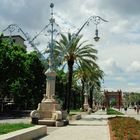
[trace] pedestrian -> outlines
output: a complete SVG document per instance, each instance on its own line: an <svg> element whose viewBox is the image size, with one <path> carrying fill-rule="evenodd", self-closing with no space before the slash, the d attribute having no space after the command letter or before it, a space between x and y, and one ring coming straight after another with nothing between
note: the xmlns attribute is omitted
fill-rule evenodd
<svg viewBox="0 0 140 140"><path fill-rule="evenodd" d="M124 107L125 114L127 111L127 107Z"/></svg>
<svg viewBox="0 0 140 140"><path fill-rule="evenodd" d="M102 110L105 111L105 106L104 107L103 105Z"/></svg>
<svg viewBox="0 0 140 140"><path fill-rule="evenodd" d="M138 105L137 107L137 114L139 114L139 111L140 107Z"/></svg>
<svg viewBox="0 0 140 140"><path fill-rule="evenodd" d="M136 107L135 105L134 108L135 112L137 108Z"/></svg>

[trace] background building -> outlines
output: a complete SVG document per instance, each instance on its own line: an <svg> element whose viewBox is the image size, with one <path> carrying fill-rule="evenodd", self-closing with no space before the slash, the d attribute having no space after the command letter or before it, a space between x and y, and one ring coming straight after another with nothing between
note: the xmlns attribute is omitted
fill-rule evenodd
<svg viewBox="0 0 140 140"><path fill-rule="evenodd" d="M14 43L18 45L22 45L26 50L27 47L24 43L25 40L22 36L18 35L14 35L10 36L3 36L3 38L8 39L11 44Z"/></svg>

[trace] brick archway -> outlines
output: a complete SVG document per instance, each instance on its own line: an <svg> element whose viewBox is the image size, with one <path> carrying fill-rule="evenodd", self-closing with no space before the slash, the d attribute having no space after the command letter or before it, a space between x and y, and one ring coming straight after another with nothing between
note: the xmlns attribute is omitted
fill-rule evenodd
<svg viewBox="0 0 140 140"><path fill-rule="evenodd" d="M122 92L123 91L119 90L115 92L114 91L108 92L110 91L104 91L105 99L105 105L106 107L110 107L111 105L115 107L116 108L120 109L120 108L122 105ZM114 104L110 104L113 102L114 102Z"/></svg>

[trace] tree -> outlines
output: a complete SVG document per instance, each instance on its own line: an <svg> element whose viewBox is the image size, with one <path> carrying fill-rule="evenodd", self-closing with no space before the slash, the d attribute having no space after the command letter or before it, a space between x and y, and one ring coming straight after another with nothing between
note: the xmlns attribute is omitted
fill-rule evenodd
<svg viewBox="0 0 140 140"><path fill-rule="evenodd" d="M27 69L26 73L25 77L26 75L26 80L28 92L27 91L28 95L28 105L33 105L30 107L36 108L38 104L42 99L43 98L43 94L45 94L46 78L45 73L44 75L45 71L45 70L43 66L38 57L36 52L32 52L28 54L26 60L25 64Z"/></svg>
<svg viewBox="0 0 140 140"><path fill-rule="evenodd" d="M15 74L15 76L10 78L10 79L14 78L13 79L11 83L9 91L11 92L14 97L14 100L16 104L17 104L19 108L29 109L30 108L36 108L37 106L37 105L42 98L44 96L42 96L45 92L45 81L44 68L38 58L36 52L32 52L29 54L25 54L25 58L23 60L22 55L17 56L22 60L17 63L16 61L17 57L16 56L13 62L19 66L21 67L15 67L15 66L13 67L17 69L15 70L13 68L13 72L16 71L20 73L19 74ZM22 71L20 70L21 68L22 70Z"/></svg>
<svg viewBox="0 0 140 140"><path fill-rule="evenodd" d="M14 100L14 102L19 108L22 107L22 109L30 108L34 108L41 99L43 97L42 95L44 92L45 81L44 68L38 58L36 52L27 53L24 47L14 44L9 44L9 41L5 39L1 39L0 42L0 71L1 75L0 86L0 96L2 100L6 97L15 99Z"/></svg>
<svg viewBox="0 0 140 140"><path fill-rule="evenodd" d="M82 98L82 103L81 103L83 106L84 98L84 93L87 92L89 93L89 100L90 106L92 109L93 98L93 94L96 94L93 92L98 92L100 90L101 86L101 81L103 78L103 71L101 70L100 69L98 65L96 63L94 66L92 65L89 67L85 67L84 65L80 65L82 66L78 68L75 74L75 75L77 78L78 79L81 81L82 88L81 92Z"/></svg>
<svg viewBox="0 0 140 140"><path fill-rule="evenodd" d="M93 104L93 96L95 100L96 98L98 101L97 97L95 97L96 92L97 94L101 93L99 92L101 88L101 81L103 78L103 71L98 67L93 67L93 69L91 73L89 84L90 88L89 86L90 89L89 94L90 107L92 108Z"/></svg>
<svg viewBox="0 0 140 140"><path fill-rule="evenodd" d="M6 95L8 96L8 88L9 80L10 68L9 70L10 62L10 57L9 55L10 49L7 44L6 46L6 42L3 41L2 36L0 39L0 72L1 76L0 81L0 98L3 100Z"/></svg>
<svg viewBox="0 0 140 140"><path fill-rule="evenodd" d="M57 70L56 83L56 89L55 94L56 92L56 97L57 97L61 104L63 109L65 110L66 108L66 104L67 100L66 96L67 98L66 93L67 87L66 89L67 85L67 74L62 70Z"/></svg>
<svg viewBox="0 0 140 140"><path fill-rule="evenodd" d="M95 61L97 58L95 54L97 53L97 50L93 48L92 49L93 45L91 44L87 44L87 41L80 42L82 38L82 35L73 37L74 36L69 33L68 34L66 37L64 34L61 34L61 38L57 43L57 47L55 47L55 53L58 54L62 54L60 53L64 52L64 56L62 60L62 62L66 62L68 67L68 84L67 105L67 111L69 114L70 108L71 91L72 85L73 69L77 64L77 67L83 64L88 67L90 63L91 64L95 64Z"/></svg>
<svg viewBox="0 0 140 140"><path fill-rule="evenodd" d="M22 78L25 73L25 69L23 61L24 63L26 56L26 51L22 46L18 46L14 44L12 47L8 40L2 38L1 40L0 49L0 71L1 75L0 88L0 95L2 100L4 101L4 98L8 98L10 99L14 97L14 96L10 91L11 85L13 86L15 82L15 84L18 88L19 86ZM20 91L22 89L21 87ZM19 92L18 90L17 92Z"/></svg>

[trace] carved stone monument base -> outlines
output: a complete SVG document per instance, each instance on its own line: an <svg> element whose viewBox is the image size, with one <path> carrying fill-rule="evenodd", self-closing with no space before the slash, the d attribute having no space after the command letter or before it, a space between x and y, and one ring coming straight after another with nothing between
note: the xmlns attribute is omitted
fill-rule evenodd
<svg viewBox="0 0 140 140"><path fill-rule="evenodd" d="M52 72L50 69L45 73L47 77L46 90L46 94L44 94L44 97L42 101L38 105L38 106L37 110L33 110L30 114L30 115L32 119L37 120L34 122L38 122L37 123L42 125L45 124L43 125L56 126L62 126L64 125L64 121L63 120L67 121L67 113L65 111L61 111L61 107L60 105L55 98L54 94L55 92L55 78L56 74L53 70Z"/></svg>
<svg viewBox="0 0 140 140"><path fill-rule="evenodd" d="M33 110L30 115L33 119L34 118L38 119L38 124L42 125L55 126L63 126L64 124L63 125L63 120L67 120L67 115L65 111L61 111L61 107L60 106L54 99L52 100L49 99L48 101L48 99L38 104L38 106L37 110Z"/></svg>
<svg viewBox="0 0 140 140"><path fill-rule="evenodd" d="M88 104L83 104L84 110L86 112L88 110L89 106Z"/></svg>

